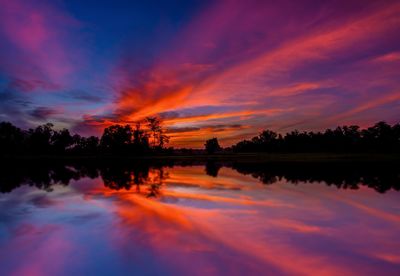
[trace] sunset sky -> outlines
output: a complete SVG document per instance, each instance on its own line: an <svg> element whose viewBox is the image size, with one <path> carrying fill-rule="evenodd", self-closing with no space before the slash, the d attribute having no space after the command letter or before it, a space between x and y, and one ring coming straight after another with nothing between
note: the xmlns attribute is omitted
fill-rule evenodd
<svg viewBox="0 0 400 276"><path fill-rule="evenodd" d="M9 121L24 129L51 121L58 128L69 128L71 132L86 135L101 135L103 128L116 123L127 124L154 114L162 117L171 137L171 146L202 147L206 138L217 137L223 146L251 137L266 128L282 133L296 129L317 131L345 124L357 124L364 127L381 120L391 123L400 122L400 1L335 0L329 1L261 1L204 1L187 1L15 0L0 0L0 121Z"/></svg>

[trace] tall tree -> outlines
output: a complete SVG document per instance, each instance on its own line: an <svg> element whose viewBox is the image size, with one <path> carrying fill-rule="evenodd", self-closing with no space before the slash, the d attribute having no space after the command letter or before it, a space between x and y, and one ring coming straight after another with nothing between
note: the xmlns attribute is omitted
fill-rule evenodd
<svg viewBox="0 0 400 276"><path fill-rule="evenodd" d="M208 154L212 154L216 152L221 150L222 148L220 146L217 138L213 138L208 140L207 140L205 144L205 149Z"/></svg>
<svg viewBox="0 0 400 276"><path fill-rule="evenodd" d="M147 117L146 119L148 128L151 132L152 140L152 144L153 148L155 148L157 144L159 133L161 129L161 122L159 118L155 117Z"/></svg>
<svg viewBox="0 0 400 276"><path fill-rule="evenodd" d="M106 128L104 131L100 141L100 145L103 151L110 153L126 153L128 148L132 141L133 130L129 124L124 126L120 125L113 125Z"/></svg>
<svg viewBox="0 0 400 276"><path fill-rule="evenodd" d="M162 122L160 118L156 117L147 117L146 119L147 125L151 133L152 140L152 144L153 148L160 147L158 148L163 148L165 144L169 142L169 138L165 133L165 131L162 126Z"/></svg>
<svg viewBox="0 0 400 276"><path fill-rule="evenodd" d="M148 145L148 136L146 132L141 128L141 123L139 122L137 122L134 130L133 131L133 143L136 145Z"/></svg>

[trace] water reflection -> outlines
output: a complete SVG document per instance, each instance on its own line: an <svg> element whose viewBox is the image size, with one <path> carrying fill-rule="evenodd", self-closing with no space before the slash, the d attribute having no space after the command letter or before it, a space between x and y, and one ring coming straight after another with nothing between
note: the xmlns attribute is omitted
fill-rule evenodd
<svg viewBox="0 0 400 276"><path fill-rule="evenodd" d="M353 164L331 163L287 163L283 164L248 162L223 162L209 161L203 163L199 162L195 164L178 162L160 162L154 163L146 162L134 163L72 164L41 164L37 167L33 164L19 166L13 165L3 165L0 170L0 192L7 193L22 185L29 185L51 192L53 184L68 185L71 180L75 181L86 177L94 179L100 176L105 186L114 190L133 190L148 197L156 197L160 195L160 190L168 176L164 169L176 166L185 167L195 165L204 167L205 174L217 178L221 168L225 167L230 168L244 175L248 175L267 185L278 183L283 180L294 185L306 183L323 184L341 189L358 189L362 186L369 187L380 193L384 193L390 189L400 191L400 169L398 164L372 164L365 163Z"/></svg>
<svg viewBox="0 0 400 276"><path fill-rule="evenodd" d="M0 275L80 275L84 274L105 275L266 275L400 275L400 243L397 237L400 230L399 171L397 166L388 164L368 166L364 164L288 164L224 162L211 162L200 164L161 162L119 163L114 162L91 164L41 164L37 166L16 166L9 164L2 166L0 177Z"/></svg>

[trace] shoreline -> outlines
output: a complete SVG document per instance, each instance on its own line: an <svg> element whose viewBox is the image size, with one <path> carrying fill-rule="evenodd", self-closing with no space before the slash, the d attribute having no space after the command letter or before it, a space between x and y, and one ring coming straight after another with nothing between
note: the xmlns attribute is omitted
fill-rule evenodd
<svg viewBox="0 0 400 276"><path fill-rule="evenodd" d="M0 163L16 161L91 161L101 162L114 161L187 161L201 162L208 161L224 161L243 162L288 163L297 162L301 163L314 162L322 163L329 162L342 162L340 163L355 162L360 163L365 162L369 163L384 162L400 162L400 153L240 153L236 154L226 153L209 155L205 154L191 155L162 155L140 156L119 156L115 155L111 156L101 155L75 156L71 155L61 156L52 155L34 156L6 156L0 157Z"/></svg>

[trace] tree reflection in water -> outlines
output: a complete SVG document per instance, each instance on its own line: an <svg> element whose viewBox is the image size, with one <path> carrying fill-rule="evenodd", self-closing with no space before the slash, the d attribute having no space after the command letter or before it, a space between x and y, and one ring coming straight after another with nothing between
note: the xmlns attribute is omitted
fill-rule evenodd
<svg viewBox="0 0 400 276"><path fill-rule="evenodd" d="M131 190L133 186L136 193L141 194L147 197L160 197L160 190L165 180L168 176L168 174L164 172L163 167L151 168L145 165L137 165L130 167L116 165L118 166L106 166L100 168L100 174L104 184L107 187L114 190L122 190L120 189Z"/></svg>
<svg viewBox="0 0 400 276"><path fill-rule="evenodd" d="M162 191L169 176L166 167L179 166L204 165L206 174L216 178L221 168L228 167L244 175L249 175L267 185L271 185L283 179L292 184L297 185L303 183L323 183L329 186L335 186L340 189L357 189L361 186L369 187L382 194L391 189L400 190L400 170L398 164L392 163L385 164L357 163L278 163L234 162L225 162L209 161L205 163L176 163L149 162L132 163L118 162L111 164L106 162L102 163L78 163L72 164L54 163L43 163L38 166L31 164L14 164L10 163L1 165L0 172L0 193L7 193L22 185L30 185L46 191L52 191L53 184L67 185L73 180L78 180L85 177L93 179L101 177L105 187L114 190L129 190L147 197L156 198L162 196Z"/></svg>

